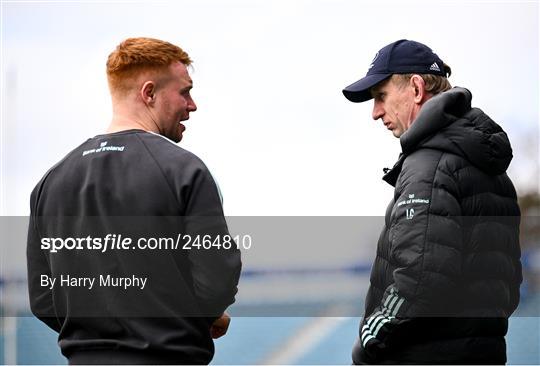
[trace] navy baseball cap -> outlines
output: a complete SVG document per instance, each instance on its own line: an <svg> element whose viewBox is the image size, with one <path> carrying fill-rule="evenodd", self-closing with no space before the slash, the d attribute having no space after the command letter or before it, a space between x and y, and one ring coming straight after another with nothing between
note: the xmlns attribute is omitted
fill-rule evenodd
<svg viewBox="0 0 540 366"><path fill-rule="evenodd" d="M411 73L424 74L430 74L446 76L442 60L427 46L419 42L403 39L392 43L384 47L378 51L369 67L365 77L346 87L343 91L344 96L351 102L363 102L372 99L370 88L390 77L393 74L407 74Z"/></svg>

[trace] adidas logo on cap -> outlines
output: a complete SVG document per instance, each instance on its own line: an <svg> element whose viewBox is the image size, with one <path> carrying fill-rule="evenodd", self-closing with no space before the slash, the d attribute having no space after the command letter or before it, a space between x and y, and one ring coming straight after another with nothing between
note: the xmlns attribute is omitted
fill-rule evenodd
<svg viewBox="0 0 540 366"><path fill-rule="evenodd" d="M440 71L440 69L437 63L435 62L430 66L430 70L435 71L441 72Z"/></svg>

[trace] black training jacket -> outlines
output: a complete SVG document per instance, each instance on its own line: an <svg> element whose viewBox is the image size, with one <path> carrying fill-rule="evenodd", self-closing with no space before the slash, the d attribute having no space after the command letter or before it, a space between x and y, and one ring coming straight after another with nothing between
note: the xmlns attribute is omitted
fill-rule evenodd
<svg viewBox="0 0 540 366"><path fill-rule="evenodd" d="M471 107L471 93L464 88L454 88L430 99L423 107L410 129L401 136L402 154L393 168L385 174L383 179L395 187L394 197L387 209L384 227L379 239L376 258L373 264L364 317L360 325L359 338L353 350L353 363L421 364L506 363L506 347L504 338L508 325L508 318L517 307L519 300L519 286L522 280L519 239L520 212L514 187L505 172L512 158L512 151L506 133L482 111Z"/></svg>
<svg viewBox="0 0 540 366"><path fill-rule="evenodd" d="M240 253L236 246L197 248L193 246L196 237L207 235L216 244L229 234L223 213L219 191L209 171L200 159L162 136L140 130L129 130L93 137L75 149L46 173L31 194L31 215L28 236L27 254L30 303L32 312L59 334L59 343L62 352L72 364L206 364L213 358L214 347L209 329L213 321L234 301L241 267ZM135 239L172 238L178 245L160 250L135 247ZM84 239L91 236L92 241L83 241L78 249L69 241L69 249L52 250L43 244L43 239L60 238ZM104 242L107 235L111 238L131 238L133 242L127 249L113 248L111 239L104 248ZM83 282L70 285L69 278L96 278L93 286ZM55 286L42 286L43 275L57 280ZM147 279L144 284L134 281L134 277ZM98 243L94 238L101 238L101 251Z"/></svg>

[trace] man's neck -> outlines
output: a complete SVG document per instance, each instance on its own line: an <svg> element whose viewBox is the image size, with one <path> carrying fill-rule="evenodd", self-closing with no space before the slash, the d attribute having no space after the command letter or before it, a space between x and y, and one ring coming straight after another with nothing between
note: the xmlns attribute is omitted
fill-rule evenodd
<svg viewBox="0 0 540 366"><path fill-rule="evenodd" d="M112 98L112 111L113 113L110 125L107 129L108 133L116 132L133 129L138 129L150 132L160 133L159 127L152 113L148 108L148 107L138 102L137 97L132 95L122 99Z"/></svg>
<svg viewBox="0 0 540 366"><path fill-rule="evenodd" d="M107 133L110 133L134 129L138 129L146 131L158 133L160 132L155 124L151 122L147 122L142 119L132 116L114 114L110 124L107 129Z"/></svg>

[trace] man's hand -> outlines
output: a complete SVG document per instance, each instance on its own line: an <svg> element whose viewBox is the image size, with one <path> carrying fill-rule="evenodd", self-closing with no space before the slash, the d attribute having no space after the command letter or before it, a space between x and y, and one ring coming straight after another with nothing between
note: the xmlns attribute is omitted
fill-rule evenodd
<svg viewBox="0 0 540 366"><path fill-rule="evenodd" d="M221 337L226 334L227 331L231 320L230 316L225 312L221 315L221 317L215 320L210 329L211 335L213 339L216 339Z"/></svg>

